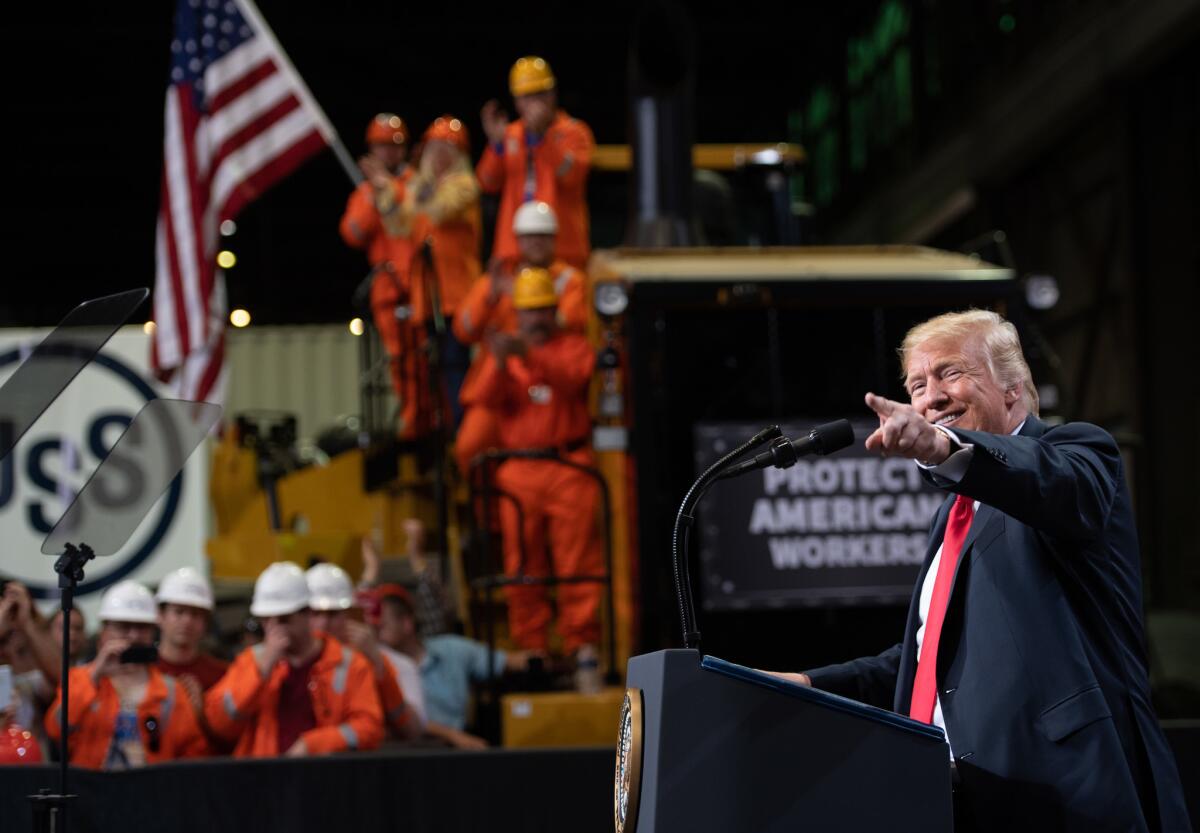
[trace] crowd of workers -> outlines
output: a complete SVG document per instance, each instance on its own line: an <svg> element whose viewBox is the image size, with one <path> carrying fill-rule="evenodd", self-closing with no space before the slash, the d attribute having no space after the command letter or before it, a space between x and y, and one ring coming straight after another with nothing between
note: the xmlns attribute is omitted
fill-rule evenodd
<svg viewBox="0 0 1200 833"><path fill-rule="evenodd" d="M486 102L480 114L487 147L472 168L467 127L461 119L447 114L431 123L411 153L407 124L395 113L378 114L366 129L367 152L358 162L366 180L351 194L339 229L347 244L365 251L372 269L371 302L373 320L386 351L399 408L396 433L405 439L452 437L457 471L466 476L480 453L490 449L552 450L565 461L586 467L592 463L587 393L595 356L583 335L587 314L587 261L590 252L586 184L594 142L589 126L558 108L555 77L545 59L528 55L512 65L509 81L518 119L511 122L496 100ZM495 470L495 485L513 499L500 502L505 573L534 577L600 576L603 562L594 520L599 501L598 485L583 471L546 459L509 459ZM557 597L563 651L570 654L598 642L601 584L584 582L560 585ZM522 649L547 650L552 611L545 584L518 582L506 588L511 638ZM481 194L499 195L492 250L485 270L481 265Z"/></svg>
<svg viewBox="0 0 1200 833"><path fill-rule="evenodd" d="M387 355L399 408L396 433L403 438L452 437L454 461L463 475L486 449L540 449L577 466L592 465L587 390L596 359L583 333L587 317L588 216L585 192L593 141L589 127L557 107L555 77L543 58L521 57L510 71L510 89L519 118L511 122L495 100L484 105L481 116L487 147L472 167L467 126L451 114L436 118L413 149L403 119L388 112L371 119L359 165L366 179L350 196L339 230L347 243L366 252L372 270L371 309ZM386 739L432 741L473 749L487 744L467 731L471 683L526 665L550 650L551 605L546 584L517 582L507 587L510 637L518 649L506 653L444 631L440 589L418 581L418 602L402 585L373 583L374 574L356 587L342 568L322 562L305 571L288 561L271 564L255 582L245 646L229 663L202 651L214 608L212 586L202 574L187 567L164 577L156 592L130 580L114 584L102 596L94 658L86 662L83 614L73 610L67 724L70 762L91 768L126 769L166 760L204 756L302 756L376 747ZM542 457L506 459L495 471L495 486L515 500L502 502L500 519L505 573L534 576L591 576L604 572L595 522L599 487L581 470ZM0 603L0 677L6 668L12 692L0 710L0 761L39 761L54 753L61 736L61 619L44 620L19 582L7 582ZM600 583L564 583L557 588L558 629L564 654L593 655L599 636ZM500 197L488 267L481 267L481 193ZM364 563L378 565L371 546L364 543Z"/></svg>
<svg viewBox="0 0 1200 833"><path fill-rule="evenodd" d="M420 611L414 596L436 600L440 607L445 596L430 569L417 570L418 581L429 583L416 595L400 584L372 584L366 573L378 574L377 559L369 542L364 543L364 561L376 567L366 571L357 586L342 567L319 562L306 571L290 561L270 564L255 581L250 613L258 624L258 636L248 639L230 663L208 653L202 647L213 628L214 595L210 582L200 571L185 567L168 574L154 592L137 582L124 580L108 588L100 598L99 628L92 660L84 660L87 645L81 612L75 610L79 633L73 637L67 715L70 763L116 771L174 759L212 756L293 757L375 748L386 740L446 744L457 748L485 748L484 739L466 732L472 685L505 671L525 669L530 653L501 651L452 633L429 631L445 620L444 609ZM8 581L0 604L0 668L9 669L8 704L0 711L0 764L48 760L62 738L61 637L43 617L20 582Z"/></svg>

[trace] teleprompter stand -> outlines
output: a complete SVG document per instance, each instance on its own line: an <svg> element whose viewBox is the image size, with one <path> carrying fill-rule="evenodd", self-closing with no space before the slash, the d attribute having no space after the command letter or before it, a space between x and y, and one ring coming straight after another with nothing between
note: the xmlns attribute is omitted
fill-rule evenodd
<svg viewBox="0 0 1200 833"><path fill-rule="evenodd" d="M141 409L93 473L42 544L42 553L56 556L53 568L58 577L62 615L62 647L60 723L61 737L60 764L57 793L44 788L32 797L34 833L66 833L67 807L73 797L69 792L69 692L70 622L75 594L85 577L84 566L94 557L114 554L124 546L147 514L179 474L188 457L210 431L222 411L218 405L176 400L153 399ZM81 303L36 347L0 389L0 460L7 456L36 421L148 296L148 290L139 289ZM112 482L128 484L130 470L138 472L132 487L119 492L112 489Z"/></svg>

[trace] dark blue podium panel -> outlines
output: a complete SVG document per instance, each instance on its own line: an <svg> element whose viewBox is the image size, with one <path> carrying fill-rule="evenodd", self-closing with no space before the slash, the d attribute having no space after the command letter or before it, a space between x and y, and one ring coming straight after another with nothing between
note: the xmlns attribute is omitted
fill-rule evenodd
<svg viewBox="0 0 1200 833"><path fill-rule="evenodd" d="M821 691L795 685L763 673L688 650L669 650L631 658L628 668L628 686L642 690L644 723L640 797L635 833L673 833L677 831L859 831L920 830L926 833L952 830L952 816L949 750L941 730L889 712Z"/></svg>

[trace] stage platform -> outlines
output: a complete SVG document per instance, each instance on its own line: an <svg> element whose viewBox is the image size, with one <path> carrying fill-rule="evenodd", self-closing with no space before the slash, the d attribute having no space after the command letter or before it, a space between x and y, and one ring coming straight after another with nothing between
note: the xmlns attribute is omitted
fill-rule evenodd
<svg viewBox="0 0 1200 833"><path fill-rule="evenodd" d="M613 829L612 810L613 746L522 750L492 749L476 752L441 749L396 747L375 752L303 760L265 759L242 761L215 759L165 764L125 773L72 770L71 791L77 794L69 833L213 833L331 833L335 831L415 833L608 833ZM57 769L49 766L0 767L0 831L16 833L31 831L31 811L26 796L56 785ZM1164 729L1174 750L1193 820L1200 819L1200 721L1164 721Z"/></svg>
<svg viewBox="0 0 1200 833"><path fill-rule="evenodd" d="M602 833L612 831L612 789L614 748L461 751L436 749L394 750L302 760L271 759L242 761L215 759L165 764L132 772L112 773L73 770L69 789L80 797L72 803L70 833L114 833L118 831L177 833L290 833L350 831L357 833L488 833L492 831ZM49 767L0 767L0 827L7 833L31 831L31 807L25 796L56 785L57 769Z"/></svg>

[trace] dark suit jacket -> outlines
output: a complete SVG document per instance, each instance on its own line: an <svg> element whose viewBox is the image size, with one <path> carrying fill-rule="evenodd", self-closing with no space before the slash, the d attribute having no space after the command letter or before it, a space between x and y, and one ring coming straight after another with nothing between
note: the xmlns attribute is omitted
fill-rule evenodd
<svg viewBox="0 0 1200 833"><path fill-rule="evenodd" d="M1191 830L1175 762L1151 707L1143 624L1139 548L1122 461L1112 436L1086 422L1051 427L1031 416L1016 437L958 430L954 434L976 448L967 471L959 484L931 477L939 487L980 500L956 570L938 652L937 679L944 720L957 765L966 816L979 830ZM913 594L904 641L880 655L809 671L814 686L908 714L915 671L920 588L944 534L952 494L934 518L926 560Z"/></svg>

